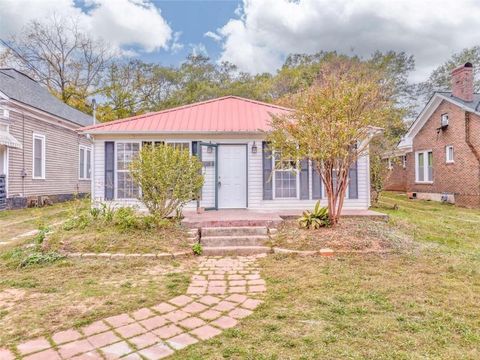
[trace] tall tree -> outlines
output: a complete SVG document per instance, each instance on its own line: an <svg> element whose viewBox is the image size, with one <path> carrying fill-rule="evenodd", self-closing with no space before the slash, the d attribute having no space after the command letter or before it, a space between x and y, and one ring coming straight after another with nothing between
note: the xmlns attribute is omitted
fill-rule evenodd
<svg viewBox="0 0 480 360"><path fill-rule="evenodd" d="M378 131L378 127L384 128L391 116L398 116L393 97L394 92L390 83L383 81L385 74L370 63L354 59L335 58L322 64L318 76L313 85L293 96L291 101L295 111L289 115L273 117L271 123L272 130L267 137L274 152L276 166L281 167L287 162L297 164L303 159L310 159L321 178L327 194L330 223L335 225L339 220L349 180L349 170L354 162L368 150L368 144L373 132Z"/></svg>
<svg viewBox="0 0 480 360"><path fill-rule="evenodd" d="M0 40L6 48L7 62L44 84L52 93L66 103L81 110L86 111L91 110L87 104L87 97L95 92L99 84L102 75L112 55L108 47L104 42L94 39L79 28L78 20L73 18L59 18L54 15L49 19L41 21L34 20L27 25L19 36L13 36L7 40Z"/></svg>
<svg viewBox="0 0 480 360"><path fill-rule="evenodd" d="M423 104L437 91L451 91L451 71L455 68L468 62L472 63L474 70L474 91L480 92L480 46L475 46L470 48L466 48L459 52L455 53L445 62L434 70L426 81L420 84L419 93L423 98Z"/></svg>

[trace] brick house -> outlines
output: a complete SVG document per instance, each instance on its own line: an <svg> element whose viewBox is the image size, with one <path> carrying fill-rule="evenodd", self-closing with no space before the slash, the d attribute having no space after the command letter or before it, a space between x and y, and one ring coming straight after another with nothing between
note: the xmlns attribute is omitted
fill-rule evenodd
<svg viewBox="0 0 480 360"><path fill-rule="evenodd" d="M461 206L472 207L480 207L480 94L475 94L473 90L473 68L471 63L466 63L452 71L452 92L439 92L435 93L410 128L400 143L394 155L399 161L389 161L389 166L391 170L386 186L387 190L407 191L411 197L456 203Z"/></svg>

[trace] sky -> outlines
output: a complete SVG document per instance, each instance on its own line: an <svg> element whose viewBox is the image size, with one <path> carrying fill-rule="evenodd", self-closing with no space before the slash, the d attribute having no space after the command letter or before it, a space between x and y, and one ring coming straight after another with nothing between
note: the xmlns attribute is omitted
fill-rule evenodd
<svg viewBox="0 0 480 360"><path fill-rule="evenodd" d="M240 70L252 73L267 72L275 73L289 53L312 53L323 50L336 50L342 53L367 57L376 50L386 51L390 50L401 51L414 55L416 62L416 70L412 77L413 81L424 81L432 70L463 48L480 44L480 0L474 0L280 0L192 0L188 1L178 0L0 0L0 38L4 39L20 33L25 24L34 19L46 19L54 13L62 17L76 17L85 31L102 38L124 58L136 58L165 65L178 65L191 53L208 55L213 61L229 61L237 65Z"/></svg>

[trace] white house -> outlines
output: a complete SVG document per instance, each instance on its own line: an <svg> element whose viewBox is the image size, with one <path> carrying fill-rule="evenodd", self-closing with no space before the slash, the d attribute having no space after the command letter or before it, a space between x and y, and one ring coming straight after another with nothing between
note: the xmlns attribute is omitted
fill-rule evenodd
<svg viewBox="0 0 480 360"><path fill-rule="evenodd" d="M326 206L325 193L322 188L321 179L308 161L303 161L299 170L292 171L287 162L281 170L275 170L274 158L266 146L265 133L268 129L272 114L280 115L292 110L274 105L232 96L220 98L87 127L80 130L92 137L94 158L92 189L92 199L97 202L109 202L114 205L142 205L138 199L139 189L133 184L128 168L129 162L145 144L165 143L188 150L202 160L205 181L199 206L206 209L293 210L311 208L319 199ZM369 159L366 155L361 157L351 169L349 187L344 209L367 210L370 204L369 183ZM196 203L192 202L189 206L196 207Z"/></svg>

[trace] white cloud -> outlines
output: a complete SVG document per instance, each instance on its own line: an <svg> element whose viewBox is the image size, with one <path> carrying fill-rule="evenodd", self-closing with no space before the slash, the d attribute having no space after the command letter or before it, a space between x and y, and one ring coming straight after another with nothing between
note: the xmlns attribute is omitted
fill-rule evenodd
<svg viewBox="0 0 480 360"><path fill-rule="evenodd" d="M3 0L0 9L0 17L2 21L0 28L0 38L7 38L12 34L18 33L28 22L34 19L38 20L47 19L54 13L59 17L72 17L77 18L83 30L102 38L114 48L120 50L124 53L132 53L127 47L136 46L147 52L151 52L161 48L168 49L168 43L172 37L172 30L161 14L160 10L151 2L147 0L84 0L87 10L83 10L71 0Z"/></svg>
<svg viewBox="0 0 480 360"><path fill-rule="evenodd" d="M208 37L218 42L218 41L222 40L222 36L217 34L217 33L211 31L207 31L204 35L206 37Z"/></svg>
<svg viewBox="0 0 480 360"><path fill-rule="evenodd" d="M421 0L386 1L382 0L300 0L296 1L282 0L244 0L242 10L214 34L223 38L223 50L219 61L229 61L238 65L241 70L252 72L274 71L283 63L285 56L291 53L310 53L322 50L335 50L345 53L353 53L368 57L375 50L392 50L403 51L415 55L417 62L417 76L423 76L454 52L466 47L478 44L480 37L480 28L474 26L480 17L480 2L473 0Z"/></svg>

